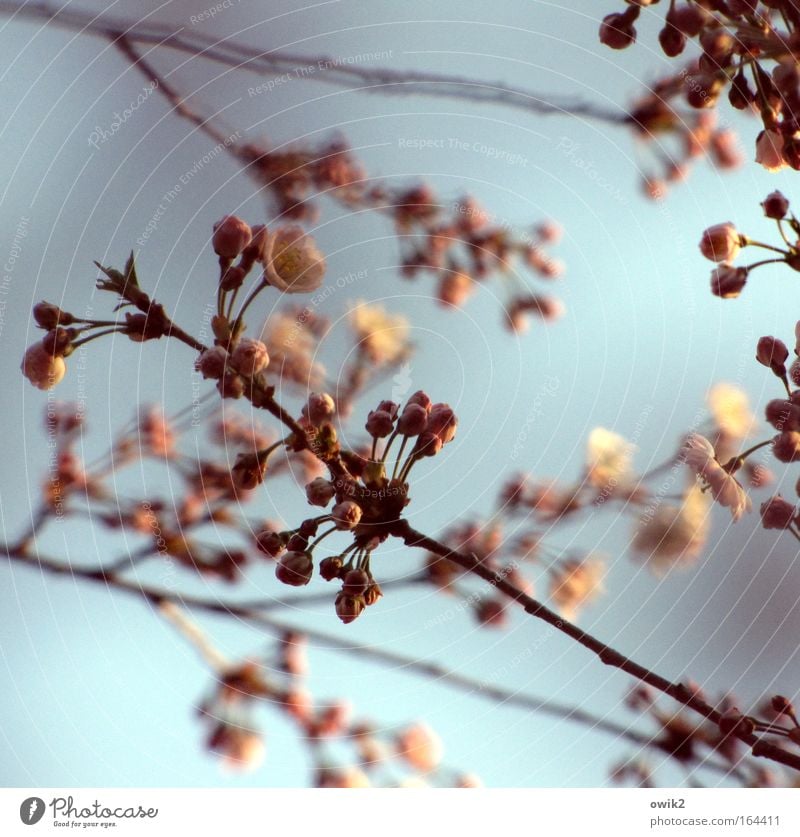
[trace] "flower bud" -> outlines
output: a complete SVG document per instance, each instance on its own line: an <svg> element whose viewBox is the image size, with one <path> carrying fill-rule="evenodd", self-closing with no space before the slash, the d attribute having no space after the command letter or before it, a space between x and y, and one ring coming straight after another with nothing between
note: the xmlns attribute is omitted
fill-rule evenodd
<svg viewBox="0 0 800 837"><path fill-rule="evenodd" d="M213 226L212 244L215 252L223 259L235 259L251 241L252 233L248 224L236 216L229 215L224 217Z"/></svg>
<svg viewBox="0 0 800 837"><path fill-rule="evenodd" d="M664 53L669 57L675 57L682 53L686 46L686 36L668 22L660 31L658 35L659 43Z"/></svg>
<svg viewBox="0 0 800 837"><path fill-rule="evenodd" d="M367 421L365 427L368 433L374 438L384 438L390 435L394 428L394 421L390 413L381 410L369 412Z"/></svg>
<svg viewBox="0 0 800 837"><path fill-rule="evenodd" d="M432 406L432 402L428 395L423 391L421 390L414 393L407 401L407 405L415 404L422 407L429 413Z"/></svg>
<svg viewBox="0 0 800 837"><path fill-rule="evenodd" d="M265 530L257 535L256 540L256 544L259 550L272 557L277 557L286 549L286 538L280 533L269 530Z"/></svg>
<svg viewBox="0 0 800 837"><path fill-rule="evenodd" d="M231 363L243 376L252 376L264 370L269 365L269 357L266 345L261 341L250 338L243 338L236 345L231 355Z"/></svg>
<svg viewBox="0 0 800 837"><path fill-rule="evenodd" d="M287 543L287 547L288 551L303 552L308 548L308 536L296 532L291 535Z"/></svg>
<svg viewBox="0 0 800 837"><path fill-rule="evenodd" d="M626 13L612 13L603 18L599 33L600 42L609 47L618 50L626 48L636 41L636 30L630 15Z"/></svg>
<svg viewBox="0 0 800 837"><path fill-rule="evenodd" d="M780 715L786 714L790 715L794 714L794 710L792 702L787 697L780 695L774 695L771 700L771 705L774 711Z"/></svg>
<svg viewBox="0 0 800 837"><path fill-rule="evenodd" d="M276 566L276 577L284 584L297 587L308 585L313 572L313 562L311 556L306 552L289 551L283 555Z"/></svg>
<svg viewBox="0 0 800 837"><path fill-rule="evenodd" d="M326 393L311 393L305 406L303 407L302 414L313 426L318 427L330 421L335 413L335 403L332 397Z"/></svg>
<svg viewBox="0 0 800 837"><path fill-rule="evenodd" d="M439 403L432 406L426 428L426 432L432 433L441 439L442 444L446 444L454 439L458 423L458 419L452 409L447 404Z"/></svg>
<svg viewBox="0 0 800 837"><path fill-rule="evenodd" d="M345 500L338 503L333 507L332 516L337 529L344 530L354 529L360 522L362 515L362 509L357 503L351 500Z"/></svg>
<svg viewBox="0 0 800 837"><path fill-rule="evenodd" d="M244 490L252 490L262 483L265 477L267 469L267 456L262 457L257 454L245 453L239 453L231 472L233 483L236 488Z"/></svg>
<svg viewBox="0 0 800 837"><path fill-rule="evenodd" d="M365 607L365 603L363 597L356 597L347 595L341 591L337 596L335 602L335 607L336 613L339 618L344 624L348 624L352 622L361 615Z"/></svg>
<svg viewBox="0 0 800 837"><path fill-rule="evenodd" d="M800 407L787 399L773 399L765 406L765 415L767 422L780 431L800 431Z"/></svg>
<svg viewBox="0 0 800 837"><path fill-rule="evenodd" d="M241 398L245 391L245 383L243 378L232 370L228 369L223 376L217 383L217 388L223 398L232 398L236 399Z"/></svg>
<svg viewBox="0 0 800 837"><path fill-rule="evenodd" d="M49 330L55 329L60 326L68 326L74 323L75 319L73 315L63 311L57 306L45 301L43 301L33 306L33 315L36 322L40 327Z"/></svg>
<svg viewBox="0 0 800 837"><path fill-rule="evenodd" d="M368 573L362 569L351 569L345 576L342 591L346 596L358 597L363 596L367 589L371 579Z"/></svg>
<svg viewBox="0 0 800 837"><path fill-rule="evenodd" d="M329 556L322 560L319 565L319 570L321 577L327 581L331 581L339 577L343 564L342 556Z"/></svg>
<svg viewBox="0 0 800 837"><path fill-rule="evenodd" d="M418 438L415 448L416 452L422 456L427 456L431 457L437 455L441 450L443 446L442 438L426 430Z"/></svg>
<svg viewBox="0 0 800 837"><path fill-rule="evenodd" d="M749 718L745 716L736 708L732 708L721 715L718 725L721 733L726 736L731 735L749 735L753 733L755 729L754 722Z"/></svg>
<svg viewBox="0 0 800 837"><path fill-rule="evenodd" d="M785 362L789 355L788 347L779 339L769 336L764 336L759 339L757 345L756 359L761 364L770 368L776 376L782 377L786 375L786 371Z"/></svg>
<svg viewBox="0 0 800 837"><path fill-rule="evenodd" d="M773 443L772 451L775 458L782 462L787 463L800 461L800 432L790 431L784 431L776 436Z"/></svg>
<svg viewBox="0 0 800 837"><path fill-rule="evenodd" d="M26 351L21 365L21 369L24 375L37 388L43 390L49 390L55 387L63 378L66 372L66 365L63 357L50 351L44 346L42 341L29 347Z"/></svg>
<svg viewBox="0 0 800 837"><path fill-rule="evenodd" d="M377 603L383 596L382 590L378 583L373 580L368 586L364 594L364 599L366 606L370 607Z"/></svg>
<svg viewBox="0 0 800 837"><path fill-rule="evenodd" d="M795 507L779 495L769 499L762 504L760 511L762 520L762 524L765 529L784 529L789 528L794 518L796 511Z"/></svg>
<svg viewBox="0 0 800 837"><path fill-rule="evenodd" d="M309 504L316 506L323 507L327 506L335 494L335 488L331 482L322 477L318 477L305 486L306 496Z"/></svg>
<svg viewBox="0 0 800 837"><path fill-rule="evenodd" d="M785 146L784 135L779 131L770 129L762 131L758 136L756 143L756 154L755 161L771 172L775 172L784 168L787 164L784 154Z"/></svg>
<svg viewBox="0 0 800 837"><path fill-rule="evenodd" d="M227 352L220 346L214 346L202 352L195 362L195 367L196 371L200 372L204 379L213 379L218 380L222 378L225 372L227 360Z"/></svg>
<svg viewBox="0 0 800 837"><path fill-rule="evenodd" d="M399 433L405 436L417 436L425 430L428 419L428 411L422 406L418 404L408 403L404 409L398 421L397 428Z"/></svg>
<svg viewBox="0 0 800 837"><path fill-rule="evenodd" d="M736 258L742 245L742 237L731 222L727 222L709 227L704 231L699 245L702 255L713 262L731 262Z"/></svg>
<svg viewBox="0 0 800 837"><path fill-rule="evenodd" d="M711 289L713 294L724 299L735 298L739 296L746 283L748 274L747 268L737 268L731 265L725 264L712 271L711 278Z"/></svg>
<svg viewBox="0 0 800 837"><path fill-rule="evenodd" d="M761 204L766 217L776 220L782 220L786 215L789 209L789 200L779 191L777 190L770 193Z"/></svg>

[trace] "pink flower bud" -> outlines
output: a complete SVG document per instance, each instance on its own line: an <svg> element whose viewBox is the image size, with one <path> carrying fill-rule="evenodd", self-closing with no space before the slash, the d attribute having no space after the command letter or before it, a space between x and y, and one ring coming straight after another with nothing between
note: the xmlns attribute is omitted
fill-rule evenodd
<svg viewBox="0 0 800 837"><path fill-rule="evenodd" d="M214 346L202 352L195 362L195 369L200 372L204 379L213 379L218 380L224 376L227 360L227 352L220 346Z"/></svg>
<svg viewBox="0 0 800 837"><path fill-rule="evenodd" d="M772 451L775 458L782 462L787 463L800 461L800 432L792 431L784 431L775 437L773 444Z"/></svg>
<svg viewBox="0 0 800 837"><path fill-rule="evenodd" d="M783 399L773 399L765 406L765 415L767 422L780 431L800 431L800 407L789 400Z"/></svg>
<svg viewBox="0 0 800 837"><path fill-rule="evenodd" d="M21 365L21 369L25 377L29 379L34 386L41 390L49 390L55 387L64 377L66 372L66 365L63 357L48 350L43 343L39 342L29 347L26 351Z"/></svg>
<svg viewBox="0 0 800 837"><path fill-rule="evenodd" d="M344 530L354 529L360 522L362 515L362 509L358 504L351 500L345 500L336 504L332 510L332 516L337 529Z"/></svg>
<svg viewBox="0 0 800 837"><path fill-rule="evenodd" d="M769 336L765 336L760 338L757 344L756 358L759 363L770 368L776 375L781 376L786 374L785 362L789 355L788 349L782 341L776 338Z"/></svg>
<svg viewBox="0 0 800 837"><path fill-rule="evenodd" d="M221 257L227 259L232 259L237 257L251 241L252 236L251 227L237 216L229 215L224 217L214 225L213 230L212 244L215 252Z"/></svg>
<svg viewBox="0 0 800 837"><path fill-rule="evenodd" d="M403 411L398 422L397 427L399 433L405 436L417 436L425 430L428 419L428 413L426 409L418 404L409 403Z"/></svg>
<svg viewBox="0 0 800 837"><path fill-rule="evenodd" d="M313 562L310 555L306 552L291 551L283 555L276 566L276 577L284 584L297 587L308 585L313 572Z"/></svg>
<svg viewBox="0 0 800 837"><path fill-rule="evenodd" d="M710 227L704 231L699 246L702 254L708 259L715 262L731 262L736 258L742 245L742 237L731 222L727 222Z"/></svg>
<svg viewBox="0 0 800 837"><path fill-rule="evenodd" d="M625 13L612 13L603 18L599 33L600 42L613 49L625 49L636 41L636 30L629 15Z"/></svg>
<svg viewBox="0 0 800 837"><path fill-rule="evenodd" d="M264 370L269 365L269 357L266 345L261 341L250 338L243 338L236 345L231 355L231 363L243 376L252 376Z"/></svg>
<svg viewBox="0 0 800 837"><path fill-rule="evenodd" d="M390 435L394 428L394 422L392 417L389 412L380 411L370 411L368 415L368 419L365 425L367 431L373 438L384 438Z"/></svg>
<svg viewBox="0 0 800 837"><path fill-rule="evenodd" d="M407 401L407 405L415 404L422 407L429 413L432 406L432 401L426 393L420 390L414 393Z"/></svg>
<svg viewBox="0 0 800 837"><path fill-rule="evenodd" d="M363 596L366 591L371 579L365 570L361 569L352 569L345 575L342 591L346 596Z"/></svg>
<svg viewBox="0 0 800 837"><path fill-rule="evenodd" d="M61 310L58 306L42 301L33 307L33 316L37 324L42 328L49 330L55 329L60 326L68 326L74 323L74 316Z"/></svg>
<svg viewBox="0 0 800 837"><path fill-rule="evenodd" d="M399 407L397 403L390 400L382 400L377 407L375 411L381 412L385 412L389 414L393 420L397 418Z"/></svg>
<svg viewBox="0 0 800 837"><path fill-rule="evenodd" d="M382 590L378 584L378 583L373 580L369 584L364 594L364 599L366 606L370 607L377 603L383 596Z"/></svg>
<svg viewBox="0 0 800 837"><path fill-rule="evenodd" d="M319 427L330 421L335 413L335 403L332 397L326 393L311 393L306 404L303 408L302 413L313 426Z"/></svg>
<svg viewBox="0 0 800 837"><path fill-rule="evenodd" d="M341 556L328 556L320 562L319 569L320 575L327 581L331 581L339 577L342 569L343 563Z"/></svg>
<svg viewBox="0 0 800 837"><path fill-rule="evenodd" d="M776 220L782 220L786 215L789 209L789 200L779 191L777 190L770 193L762 203L761 205L764 211L766 217Z"/></svg>
<svg viewBox="0 0 800 837"><path fill-rule="evenodd" d="M765 529L782 529L789 528L796 514L796 510L794 506L779 495L769 499L762 504L760 511L762 520L762 524Z"/></svg>
<svg viewBox="0 0 800 837"><path fill-rule="evenodd" d="M725 264L712 271L711 278L711 289L713 294L724 299L735 298L739 296L747 281L748 271L746 268L737 268L731 265Z"/></svg>
<svg viewBox="0 0 800 837"><path fill-rule="evenodd" d="M350 596L341 591L337 596L335 602L335 608L337 616L344 624L348 624L352 622L361 615L365 607L365 603L363 597Z"/></svg>
<svg viewBox="0 0 800 837"><path fill-rule="evenodd" d="M331 482L322 477L317 477L305 487L306 494L309 504L316 506L323 507L327 506L335 494L335 488Z"/></svg>
<svg viewBox="0 0 800 837"><path fill-rule="evenodd" d="M437 455L441 450L443 446L442 439L437 435L426 430L419 436L415 448L418 455L431 457Z"/></svg>

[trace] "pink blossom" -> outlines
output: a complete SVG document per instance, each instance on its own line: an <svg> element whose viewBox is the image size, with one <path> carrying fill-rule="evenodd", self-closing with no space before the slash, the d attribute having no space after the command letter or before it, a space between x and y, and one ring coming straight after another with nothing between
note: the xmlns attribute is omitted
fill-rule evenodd
<svg viewBox="0 0 800 837"><path fill-rule="evenodd" d="M326 263L313 238L305 233L302 228L295 224L280 228L272 234L269 246L269 256L265 264L264 276L270 285L285 293L308 293L320 288L326 267Z"/></svg>

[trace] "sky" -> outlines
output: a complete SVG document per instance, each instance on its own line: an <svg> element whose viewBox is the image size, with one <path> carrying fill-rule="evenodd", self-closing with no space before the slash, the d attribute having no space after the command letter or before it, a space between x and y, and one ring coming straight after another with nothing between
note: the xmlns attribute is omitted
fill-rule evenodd
<svg viewBox="0 0 800 837"><path fill-rule="evenodd" d="M619 126L456 100L341 90L306 77L251 94L266 79L157 51L150 57L197 109L252 138L304 143L344 134L370 171L395 183L425 179L450 201L469 191L500 220L521 227L549 218L564 226L564 240L552 251L567 267L555 290L567 306L561 321L512 336L502 326L503 295L494 284L483 288L460 312L441 311L428 278L410 284L399 277L396 241L384 219L350 216L328 203L313 233L327 257L330 279L364 273L326 303L337 329L354 298L380 302L409 318L417 351L410 370L412 386L454 406L460 418L458 439L414 480L413 523L436 535L453 520L492 513L497 489L511 471L569 480L579 476L588 431L602 425L635 440L642 472L669 455L717 380L742 386L757 406L778 395L773 380L753 360L755 342L762 333L791 338L797 315L792 275L765 267L736 302L716 300L708 291L709 266L695 246L705 226L728 219L757 236L771 234L757 204L775 187L792 197L792 174L770 175L749 163L757 125L723 107L723 118L740 130L747 164L734 174L702 164L660 204L645 199L639 184L653 159ZM111 301L94 292L95 261L118 265L136 248L139 277L191 330L198 328L214 289L215 260L208 243L212 222L232 211L255 223L270 221L264 199L228 156L217 154L195 174L213 144L151 94L113 133L114 116L139 98L148 82L99 39L0 15L1 256L6 257L0 329L4 466L0 474L0 523L7 539L25 529L49 458L42 416L48 400L18 373L23 348L36 339L29 308L42 297L72 310L108 314ZM309 765L289 726L274 712L262 713L269 753L263 769L243 777L224 774L202 748L202 730L191 710L209 686L208 674L193 652L140 602L15 565L0 567L0 689L3 717L0 780L5 786L295 786L309 782ZM72 8L139 17L313 57L382 54L373 65L465 75L621 109L669 67L654 49L656 27L644 16L641 44L621 54L597 43L597 20L614 2L421 2L235 3L210 20L201 2L70 4ZM770 690L796 694L800 683L795 637L800 621L793 545L759 529L755 514L733 527L726 512L715 512L712 547L696 568L658 580L627 552L631 524L609 509L554 531L554 547L603 551L608 557L607 594L581 616L581 626L671 678L694 677L716 692L732 686L745 704ZM459 693L446 686L312 646L313 690L322 696L349 696L359 712L388 727L423 717L442 735L448 763L474 771L492 786L603 786L611 763L631 752L623 743L583 727ZM430 619L449 605L419 590L394 593L354 625L341 626L329 607L286 616L351 640L416 653L476 677L630 721L618 704L630 682L572 644L519 614L504 631L479 630L467 613L457 613L430 630ZM142 401L179 409L191 401L190 351L179 344L101 343L81 357L81 375L69 373L54 397L85 403L89 430L82 442L87 460L101 452ZM118 552L120 542L88 525L67 523L42 538L42 548L85 566ZM231 657L263 646L265 638L227 619L203 621ZM391 575L415 571L420 556L388 546L380 569ZM150 235L136 245L165 195L180 182L182 188ZM119 488L164 488L157 472L143 469ZM249 580L265 595L282 595L269 567ZM225 589L206 582L191 589L219 596ZM667 764L658 775L666 784L680 779ZM266 516L274 499L266 496L256 506ZM271 298L256 312L263 320L274 303Z"/></svg>

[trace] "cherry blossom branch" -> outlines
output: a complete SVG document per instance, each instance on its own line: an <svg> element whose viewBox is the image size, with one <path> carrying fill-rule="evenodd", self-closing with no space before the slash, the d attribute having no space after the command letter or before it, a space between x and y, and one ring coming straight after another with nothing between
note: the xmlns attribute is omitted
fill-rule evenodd
<svg viewBox="0 0 800 837"><path fill-rule="evenodd" d="M656 689L703 716L718 726L723 719L722 714L683 685L674 683L637 663L566 620L510 583L504 576L488 568L474 556L453 551L443 544L417 531L406 520L400 520L389 526L390 535L402 539L407 546L425 549L458 565L486 581L499 591L520 605L528 614L542 620L595 654L604 664L621 670L642 682ZM766 741L752 733L736 729L732 734L751 746L753 756L761 756L800 771L800 757Z"/></svg>
<svg viewBox="0 0 800 837"><path fill-rule="evenodd" d="M498 104L541 115L570 115L620 125L628 124L631 118L623 111L601 108L586 102L553 99L531 90L497 82L491 83L463 76L341 64L332 56L297 54L280 50L265 51L230 40L205 37L198 33L188 34L160 24L143 26L136 21L67 10L55 10L43 3L24 3L0 2L0 13L16 18L42 21L50 25L101 37L113 43L122 38L129 44L135 42L173 50L253 73L291 73L311 65L318 69L312 79L334 86L384 95L422 95Z"/></svg>

